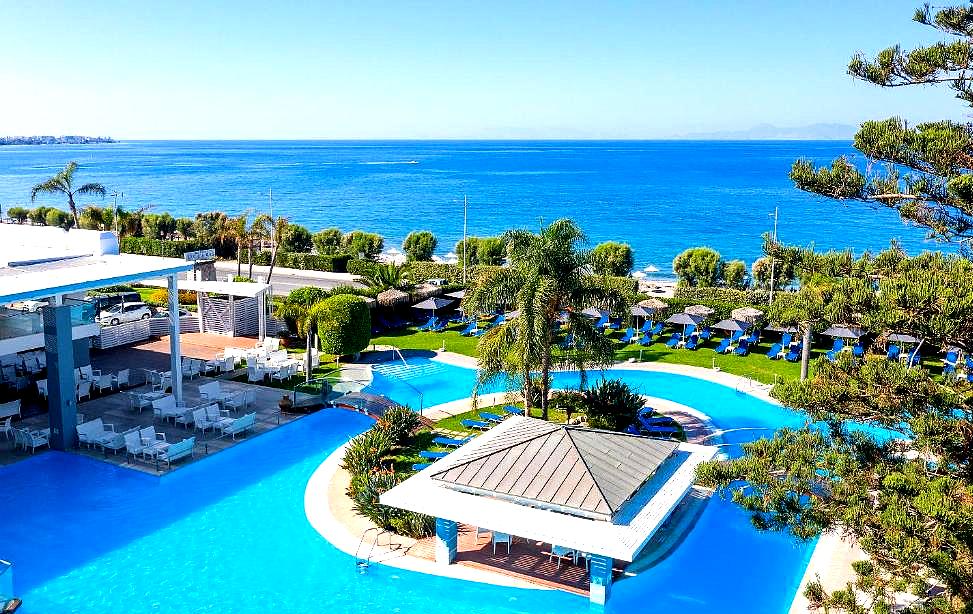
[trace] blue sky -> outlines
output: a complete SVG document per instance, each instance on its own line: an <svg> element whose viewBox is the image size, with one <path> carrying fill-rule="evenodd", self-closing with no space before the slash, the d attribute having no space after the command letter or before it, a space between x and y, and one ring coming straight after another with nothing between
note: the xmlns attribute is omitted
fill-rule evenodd
<svg viewBox="0 0 973 614"><path fill-rule="evenodd" d="M87 134L129 139L340 138L665 138L689 133L746 129L761 122L791 127L821 122L851 124L895 114L914 120L961 116L962 109L944 90L922 89L887 91L852 80L844 71L854 51L873 52L900 40L906 47L935 40L935 32L910 20L918 0L884 0L560 2L250 2L241 0L201 2L38 2L0 2L0 81L3 85L0 134Z"/></svg>

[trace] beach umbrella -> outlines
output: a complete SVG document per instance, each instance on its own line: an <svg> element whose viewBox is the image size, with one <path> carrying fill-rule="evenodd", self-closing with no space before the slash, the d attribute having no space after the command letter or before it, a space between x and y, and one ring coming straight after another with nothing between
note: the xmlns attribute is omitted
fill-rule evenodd
<svg viewBox="0 0 973 614"><path fill-rule="evenodd" d="M709 307L702 305L694 305L685 308L684 312L693 315L698 316L702 319L709 316L713 314L715 310Z"/></svg>
<svg viewBox="0 0 973 614"><path fill-rule="evenodd" d="M413 308L424 310L430 310L434 312L439 309L441 309L451 304L454 300L438 297L432 297L413 305Z"/></svg>
<svg viewBox="0 0 973 614"><path fill-rule="evenodd" d="M911 335L902 333L893 333L888 336L888 340L890 341L902 343L919 343L919 339Z"/></svg>
<svg viewBox="0 0 973 614"><path fill-rule="evenodd" d="M382 292L376 296L376 300L380 305L387 306L391 306L408 300L409 296L408 294L399 290L393 288Z"/></svg>
<svg viewBox="0 0 973 614"><path fill-rule="evenodd" d="M637 305L631 308L630 312L632 316L648 318L652 317L656 310L655 308L643 307L645 306Z"/></svg>
<svg viewBox="0 0 973 614"><path fill-rule="evenodd" d="M703 317L683 312L674 314L666 320L667 323L676 324L682 324L684 327L683 335L685 335L688 324L697 325L703 321Z"/></svg>
<svg viewBox="0 0 973 614"><path fill-rule="evenodd" d="M713 325L711 327L731 332L744 331L751 327L751 323L746 321L735 319L725 319Z"/></svg>
<svg viewBox="0 0 973 614"><path fill-rule="evenodd" d="M864 335L865 331L857 327L846 325L834 325L825 330L822 334L833 337L849 339L857 339Z"/></svg>
<svg viewBox="0 0 973 614"><path fill-rule="evenodd" d="M594 307L588 307L582 311L582 315L584 315L595 319L599 319L608 316L608 312L602 309Z"/></svg>
<svg viewBox="0 0 973 614"><path fill-rule="evenodd" d="M650 273L659 272L660 269L654 265L650 264L643 269L645 272Z"/></svg>
<svg viewBox="0 0 973 614"><path fill-rule="evenodd" d="M443 296L461 300L465 297L465 290L460 290L448 293Z"/></svg>
<svg viewBox="0 0 973 614"><path fill-rule="evenodd" d="M751 307L741 307L743 308L734 309L731 313L731 317L737 320L741 320L753 323L765 313L758 309Z"/></svg>
<svg viewBox="0 0 973 614"><path fill-rule="evenodd" d="M668 305L663 301L657 298L649 298L638 303L638 306L650 308L657 310L661 309L665 309Z"/></svg>
<svg viewBox="0 0 973 614"><path fill-rule="evenodd" d="M646 277L646 273L645 273L641 271L638 271L634 273L633 272L632 276L637 279L642 279Z"/></svg>

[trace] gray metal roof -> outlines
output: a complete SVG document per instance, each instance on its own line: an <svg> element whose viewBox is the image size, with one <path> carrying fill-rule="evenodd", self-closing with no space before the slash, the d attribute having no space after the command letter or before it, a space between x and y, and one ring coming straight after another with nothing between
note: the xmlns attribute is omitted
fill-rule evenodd
<svg viewBox="0 0 973 614"><path fill-rule="evenodd" d="M463 456L450 463L448 457L435 466L431 478L458 490L513 500L533 506L598 519L611 519L671 455L678 447L678 442L600 430L554 424L534 419L524 419L478 449L473 457Z"/></svg>

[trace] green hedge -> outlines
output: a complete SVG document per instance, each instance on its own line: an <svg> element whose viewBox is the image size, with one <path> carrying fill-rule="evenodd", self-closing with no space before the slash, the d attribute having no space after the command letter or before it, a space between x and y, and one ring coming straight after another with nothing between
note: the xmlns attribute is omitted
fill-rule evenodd
<svg viewBox="0 0 973 614"><path fill-rule="evenodd" d="M348 294L338 294L318 303L311 308L308 317L314 324L320 339L321 349L324 353L340 356L355 354L368 347L371 336L371 315L367 302L361 297Z"/></svg>
<svg viewBox="0 0 973 614"><path fill-rule="evenodd" d="M751 306L760 307L768 304L770 294L765 290L755 289L741 290L732 288L716 287L689 287L677 286L674 293L675 298L702 303L704 301L713 301L729 303L736 303L736 307Z"/></svg>
<svg viewBox="0 0 973 614"><path fill-rule="evenodd" d="M120 252L126 253L175 258L183 258L184 253L212 248L212 244L190 240L169 240L151 239L140 237L123 237L120 242Z"/></svg>
<svg viewBox="0 0 973 614"><path fill-rule="evenodd" d="M376 263L372 261L357 258L353 258L348 261L346 267L348 273L360 276L369 276L375 269Z"/></svg>
<svg viewBox="0 0 973 614"><path fill-rule="evenodd" d="M343 273L347 271L347 266L350 256L346 255L322 255L306 253L279 252L277 256L276 267ZM253 264L266 266L270 264L271 254L266 251L253 251ZM249 264L248 252L244 249L241 260L243 264Z"/></svg>

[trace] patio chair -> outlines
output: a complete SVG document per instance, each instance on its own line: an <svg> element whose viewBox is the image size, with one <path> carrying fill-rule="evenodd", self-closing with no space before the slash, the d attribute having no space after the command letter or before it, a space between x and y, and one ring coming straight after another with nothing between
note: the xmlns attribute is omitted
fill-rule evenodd
<svg viewBox="0 0 973 614"><path fill-rule="evenodd" d="M205 407L206 420L210 423L215 430L221 430L226 426L231 423L234 419L227 416L224 411L216 404L212 404Z"/></svg>
<svg viewBox="0 0 973 614"><path fill-rule="evenodd" d="M435 444L445 447L450 447L457 448L464 445L473 439L472 436L461 439L459 439L437 436L431 441Z"/></svg>
<svg viewBox="0 0 973 614"><path fill-rule="evenodd" d="M504 418L498 414L487 412L479 412L479 416L484 420L489 422L498 423L502 422Z"/></svg>
<svg viewBox="0 0 973 614"><path fill-rule="evenodd" d="M245 433L254 427L256 414L252 412L232 420L228 423L221 427L222 433L224 435L231 435L231 438L235 440L236 435Z"/></svg>
<svg viewBox="0 0 973 614"><path fill-rule="evenodd" d="M838 337L834 342L831 350L826 353L828 359L833 362L835 361L838 353L844 349L844 341Z"/></svg>
<svg viewBox="0 0 973 614"><path fill-rule="evenodd" d="M569 548L552 544L551 550L549 554L549 562L552 562L555 557L557 558L557 568L560 569L561 562L566 558L570 558L575 565L577 565L578 559L578 552L574 549Z"/></svg>
<svg viewBox="0 0 973 614"><path fill-rule="evenodd" d="M153 383L152 387L153 391L158 392L167 392L172 386L172 378L171 374L164 374L157 378L156 383Z"/></svg>
<svg viewBox="0 0 973 614"><path fill-rule="evenodd" d="M177 403L174 395L168 395L152 401L153 415L163 421L167 421L171 419L175 420L175 418L186 412L186 407Z"/></svg>
<svg viewBox="0 0 973 614"><path fill-rule="evenodd" d="M82 378L88 380L93 380L101 376L101 371L93 369L90 364L77 368Z"/></svg>
<svg viewBox="0 0 973 614"><path fill-rule="evenodd" d="M864 357L864 347L861 341L857 341L852 347L852 353L854 357L859 358Z"/></svg>
<svg viewBox="0 0 973 614"><path fill-rule="evenodd" d="M200 372L196 363L192 359L183 358L181 364L182 373L183 377L187 377L191 380L195 376L199 377Z"/></svg>
<svg viewBox="0 0 973 614"><path fill-rule="evenodd" d="M700 339L699 335L692 335L688 340L685 345L686 348L690 350L697 350L704 341Z"/></svg>
<svg viewBox="0 0 973 614"><path fill-rule="evenodd" d="M117 435L113 424L105 424L100 417L93 420L85 422L76 426L79 443L87 447L98 446L104 446L104 444L113 440Z"/></svg>
<svg viewBox="0 0 973 614"><path fill-rule="evenodd" d="M248 378L248 382L253 383L263 383L264 379L264 372L261 368L252 366L248 366L247 369Z"/></svg>
<svg viewBox="0 0 973 614"><path fill-rule="evenodd" d="M143 456L156 453L166 449L170 444L166 441L166 437L165 433L157 432L153 426L147 426L139 430L139 435L145 447L143 451Z"/></svg>
<svg viewBox="0 0 973 614"><path fill-rule="evenodd" d="M121 369L114 377L116 386L120 390L124 387L130 386L130 369Z"/></svg>
<svg viewBox="0 0 973 614"><path fill-rule="evenodd" d="M509 405L505 405L502 409L504 412L510 415L524 415L524 410L515 406Z"/></svg>
<svg viewBox="0 0 973 614"><path fill-rule="evenodd" d="M15 429L12 426L12 417L7 417L0 425L0 431L4 436L4 440L9 440L14 434Z"/></svg>
<svg viewBox="0 0 973 614"><path fill-rule="evenodd" d="M14 433L15 447L21 447L26 451L29 449L32 455L38 447L49 446L49 439L46 434L39 432L32 431L26 429L14 429Z"/></svg>
<svg viewBox="0 0 973 614"><path fill-rule="evenodd" d="M233 372L236 368L236 358L233 356L228 356L224 358L220 367L220 372L225 373Z"/></svg>
<svg viewBox="0 0 973 614"><path fill-rule="evenodd" d="M689 324L686 328L684 334L685 337L687 338L695 334L696 334L696 325L694 324Z"/></svg>
<svg viewBox="0 0 973 614"><path fill-rule="evenodd" d="M47 379L42 379L35 382L38 392L38 394L42 399L47 400L48 396L48 384Z"/></svg>
<svg viewBox="0 0 973 614"><path fill-rule="evenodd" d="M699 333L699 337L704 340L709 340L712 336L712 332L711 327L707 326Z"/></svg>
<svg viewBox="0 0 973 614"><path fill-rule="evenodd" d="M202 375L207 375L216 373L220 370L221 362L216 360L209 360L205 361L199 360L198 363L198 369Z"/></svg>
<svg viewBox="0 0 973 614"><path fill-rule="evenodd" d="M80 401L84 398L91 399L92 380L87 379L83 379L77 384L76 391L76 400Z"/></svg>
<svg viewBox="0 0 973 614"><path fill-rule="evenodd" d="M164 450L159 453L156 457L157 463L164 463L167 469L171 467L171 463L177 460L187 457L192 457L194 455L195 437L191 436L176 443L171 444Z"/></svg>
<svg viewBox="0 0 973 614"><path fill-rule="evenodd" d="M252 406L256 404L257 396L257 390L250 388L244 390L226 397L223 406L235 413L239 411L245 411Z"/></svg>
<svg viewBox="0 0 973 614"><path fill-rule="evenodd" d="M636 330L632 327L628 327L622 337L618 340L623 344L627 344L632 342L636 335Z"/></svg>
<svg viewBox="0 0 973 614"><path fill-rule="evenodd" d="M792 342L792 337L791 333L784 333L782 337L781 345L783 349L788 349Z"/></svg>
<svg viewBox="0 0 973 614"><path fill-rule="evenodd" d="M781 353L783 348L781 343L776 343L771 346L770 350L766 354L768 358L775 360L781 358Z"/></svg>
<svg viewBox="0 0 973 614"><path fill-rule="evenodd" d="M21 418L21 399L15 399L15 400L0 404L0 418L15 417Z"/></svg>
<svg viewBox="0 0 973 614"><path fill-rule="evenodd" d="M270 376L271 382L276 381L274 380L281 382L282 384L291 378L292 374L290 365L284 365L280 367L275 371L272 371Z"/></svg>
<svg viewBox="0 0 973 614"><path fill-rule="evenodd" d="M724 354L730 351L731 340L727 338L723 338L720 343L714 350L717 353Z"/></svg>
<svg viewBox="0 0 973 614"><path fill-rule="evenodd" d="M958 354L956 350L949 350L946 355L945 359L943 361L944 364L943 373L947 374L955 372L956 367L959 360Z"/></svg>
<svg viewBox="0 0 973 614"><path fill-rule="evenodd" d="M901 354L901 350L899 346L895 344L891 344L888 348L886 358L891 361L895 361L899 360Z"/></svg>
<svg viewBox="0 0 973 614"><path fill-rule="evenodd" d="M211 381L198 386L198 392L201 402L212 402L222 398L223 394L220 383L219 381Z"/></svg>
<svg viewBox="0 0 973 614"><path fill-rule="evenodd" d="M646 331L648 332L644 332L640 340L639 339L639 344L643 346L648 346L654 341L654 336L650 331Z"/></svg>
<svg viewBox="0 0 973 614"><path fill-rule="evenodd" d="M681 342L682 338L681 333L676 332L671 335L668 341L666 341L666 346L670 348L675 348Z"/></svg>
<svg viewBox="0 0 973 614"><path fill-rule="evenodd" d="M797 345L790 348L784 358L787 362L796 362L800 360L802 355L803 347L803 342L799 342Z"/></svg>
<svg viewBox="0 0 973 614"><path fill-rule="evenodd" d="M131 455L135 459L144 454L146 447L142 440L139 429L135 428L125 432L123 435L123 439L126 451L126 456Z"/></svg>
<svg viewBox="0 0 973 614"><path fill-rule="evenodd" d="M461 420L461 425L467 428L481 430L488 430L491 426L489 423L477 420L468 419Z"/></svg>
<svg viewBox="0 0 973 614"><path fill-rule="evenodd" d="M507 548L507 553L509 556L512 542L512 536L509 534L496 531L492 531L491 539L493 548L493 554L496 555L496 548L498 544L505 544Z"/></svg>
<svg viewBox="0 0 973 614"><path fill-rule="evenodd" d="M92 384L99 394L103 394L105 390L111 391L114 389L115 383L113 376L110 374L105 374L98 377Z"/></svg>

